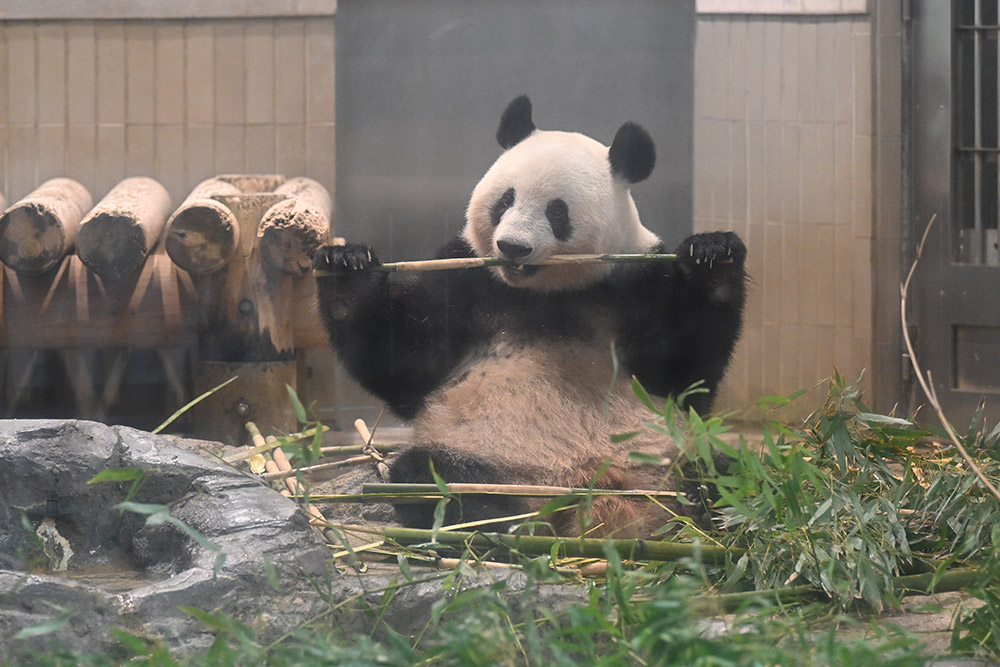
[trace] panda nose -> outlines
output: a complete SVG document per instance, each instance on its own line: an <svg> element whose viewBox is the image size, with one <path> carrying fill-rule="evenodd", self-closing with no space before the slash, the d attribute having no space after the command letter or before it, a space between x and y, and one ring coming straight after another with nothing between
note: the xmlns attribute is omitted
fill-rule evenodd
<svg viewBox="0 0 1000 667"><path fill-rule="evenodd" d="M525 258L532 253L533 248L522 244L499 240L497 246L502 254L511 259L516 260Z"/></svg>

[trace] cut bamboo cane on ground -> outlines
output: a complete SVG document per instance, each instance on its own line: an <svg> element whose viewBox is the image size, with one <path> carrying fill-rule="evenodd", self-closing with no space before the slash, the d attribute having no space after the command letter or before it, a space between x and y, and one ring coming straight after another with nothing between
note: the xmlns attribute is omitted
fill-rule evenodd
<svg viewBox="0 0 1000 667"><path fill-rule="evenodd" d="M266 469L270 475L286 473L293 476L295 472L280 446L276 446L271 451L272 459L266 463ZM326 519L314 504L303 503L302 507L310 517L310 522L321 537L330 542L335 541L335 537L332 533L328 535ZM287 488L280 493L289 497L301 497L305 491L294 477L288 476L283 478ZM245 426L251 437L256 449L270 444L262 435L256 425L252 422L247 422ZM276 442L272 435L271 442Z"/></svg>
<svg viewBox="0 0 1000 667"><path fill-rule="evenodd" d="M385 480L389 480L389 470L384 457L373 445L374 436L363 419L359 418L354 421L354 427L364 442L363 452L367 456L375 463L376 469L381 479ZM376 420L375 427L376 429L385 409Z"/></svg>
<svg viewBox="0 0 1000 667"><path fill-rule="evenodd" d="M223 462L231 464L251 457L257 454L262 454L270 451L282 444L278 439L268 442L261 437L260 441L262 445L240 450L223 457ZM284 440L291 443L314 437L316 432L316 428L312 428L305 431L284 436ZM340 448L332 448L321 448L321 453L337 450L339 453L350 454L355 452L347 451L348 447ZM328 430L328 426L320 426L324 432ZM360 452L360 447L357 447L357 452ZM340 449L346 450L340 453Z"/></svg>

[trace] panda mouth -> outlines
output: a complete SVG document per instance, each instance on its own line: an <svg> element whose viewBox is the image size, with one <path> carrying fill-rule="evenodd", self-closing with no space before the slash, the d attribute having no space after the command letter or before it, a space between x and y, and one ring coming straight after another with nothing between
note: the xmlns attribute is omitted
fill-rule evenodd
<svg viewBox="0 0 1000 667"><path fill-rule="evenodd" d="M533 276L541 267L540 265L522 264L503 266L501 269L505 277L515 278L523 278Z"/></svg>

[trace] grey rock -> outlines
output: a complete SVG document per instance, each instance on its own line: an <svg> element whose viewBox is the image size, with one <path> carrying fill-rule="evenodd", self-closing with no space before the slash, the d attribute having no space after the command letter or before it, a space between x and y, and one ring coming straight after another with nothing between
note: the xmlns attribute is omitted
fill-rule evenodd
<svg viewBox="0 0 1000 667"><path fill-rule="evenodd" d="M470 588L495 588L500 580L513 609L529 600L552 608L587 599L580 586L536 586L517 570L463 578L461 585L444 592L439 573L414 568L415 582L404 581L397 566L374 564L367 574L338 573L330 561L330 549L309 525L306 515L291 501L254 478L199 454L205 445L92 422L0 420L0 664L54 644L74 652L107 651L113 645L110 627L164 639L175 655L184 657L204 651L214 639L210 628L178 607L189 606L212 612L221 611L252 628L259 642L269 642L317 617L346 637L356 633L381 635L386 627L414 637L424 630L437 599ZM132 502L170 506L170 516L197 531L226 555L220 571L214 572L218 552L203 545L169 522L150 526L143 514L115 509L128 493L131 482L87 484L101 470L132 467L146 474ZM364 523L392 521L392 507L342 506L327 512L337 520ZM370 470L359 469L335 481L329 490L349 493L374 478ZM63 609L69 620L51 634L14 640L17 632L59 617ZM381 607L388 587L397 589L390 605ZM275 591L268 569L276 573L281 586ZM66 572L51 571L66 564ZM35 536L46 535L43 546Z"/></svg>
<svg viewBox="0 0 1000 667"><path fill-rule="evenodd" d="M0 420L0 569L0 602L0 656L45 647L52 641L77 651L103 650L111 643L107 628L113 625L161 637L183 654L208 646L212 638L204 624L177 608L183 605L224 612L258 629L263 640L279 636L328 607L310 581L330 578L330 552L294 503L257 480L146 432L82 421L38 421ZM193 539L171 522L147 525L145 515L115 509L126 498L131 482L87 484L101 470L128 467L142 469L146 474L132 502L170 506L170 515L202 535L218 552ZM59 616L58 607L72 611L69 621L54 633L28 639L11 639L20 630ZM280 578L280 592L269 583L268 567ZM113 586L93 581L112 572ZM220 551L226 558L219 572L213 571ZM46 536L40 545L36 533ZM67 572L52 572L63 565Z"/></svg>

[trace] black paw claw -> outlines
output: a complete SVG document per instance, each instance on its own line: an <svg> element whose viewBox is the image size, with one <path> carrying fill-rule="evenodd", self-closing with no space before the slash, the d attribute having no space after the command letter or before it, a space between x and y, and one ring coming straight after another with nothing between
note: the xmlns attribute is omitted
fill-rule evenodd
<svg viewBox="0 0 1000 667"><path fill-rule="evenodd" d="M680 244L677 250L678 256L685 260L685 264L709 268L714 268L720 264L733 264L742 265L746 255L746 249L743 243L737 235L731 232L711 232L693 235Z"/></svg>
<svg viewBox="0 0 1000 667"><path fill-rule="evenodd" d="M364 271L381 264L380 259L370 246L355 244L342 246L330 245L322 247L318 252L314 260L313 266L315 270L337 275L347 275Z"/></svg>

